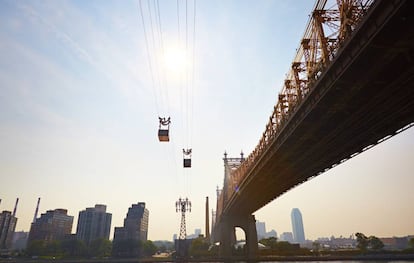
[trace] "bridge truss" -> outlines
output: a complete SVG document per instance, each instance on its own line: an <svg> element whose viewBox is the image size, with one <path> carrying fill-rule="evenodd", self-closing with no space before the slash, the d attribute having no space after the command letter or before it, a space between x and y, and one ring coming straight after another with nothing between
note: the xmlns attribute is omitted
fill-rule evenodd
<svg viewBox="0 0 414 263"><path fill-rule="evenodd" d="M250 255L254 255L255 238L252 213L265 205L293 187L322 173L402 131L414 125L414 32L413 21L414 2L406 0L340 0L336 1L318 0L311 15L304 34L287 75L275 106L260 140L252 153L234 168L225 160L225 176L223 188L217 200L215 232L221 234L222 255L227 255L231 249L227 245L232 239L233 228L238 226L245 230Z"/></svg>
<svg viewBox="0 0 414 263"><path fill-rule="evenodd" d="M238 185L250 171L262 155L277 137L292 113L294 113L299 104L305 99L312 89L315 83L324 71L334 59L341 47L351 35L372 4L373 0L339 0L335 1L319 0L316 3L297 51L287 75L282 89L278 96L278 100L275 106L260 140L258 144L253 151L237 168L231 171L232 175L224 177L229 181L224 183L222 194L219 197L217 208L217 215L220 216L223 209L223 205L234 193L238 189Z"/></svg>

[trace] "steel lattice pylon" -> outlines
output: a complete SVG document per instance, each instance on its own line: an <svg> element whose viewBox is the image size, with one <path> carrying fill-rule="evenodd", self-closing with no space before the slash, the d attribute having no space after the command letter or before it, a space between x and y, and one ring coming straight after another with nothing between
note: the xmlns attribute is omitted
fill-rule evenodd
<svg viewBox="0 0 414 263"><path fill-rule="evenodd" d="M186 226L185 213L188 212L186 211L191 212L191 202L187 199L189 198L179 198L179 199L176 203L176 212L181 212L181 217L180 232L179 239L181 240L186 239Z"/></svg>

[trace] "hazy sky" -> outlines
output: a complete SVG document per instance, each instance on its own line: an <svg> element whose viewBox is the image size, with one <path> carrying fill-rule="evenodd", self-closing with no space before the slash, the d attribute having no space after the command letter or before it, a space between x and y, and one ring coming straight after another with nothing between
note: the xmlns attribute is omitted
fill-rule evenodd
<svg viewBox="0 0 414 263"><path fill-rule="evenodd" d="M149 240L170 239L174 233L179 233L180 215L175 210L175 201L180 197L189 197L194 207L187 217L187 233L192 234L195 228L201 228L204 234L205 197L210 196L210 208L215 208L217 186L222 187L224 171L222 158L225 149L231 157L237 157L242 149L247 156L259 141L301 38L314 3L308 0L282 1L226 1L198 0L196 6L195 41L194 36L194 1L188 1L186 20L185 1L179 0L179 11L177 16L177 1L159 0L160 28L156 15L154 1L142 1L142 12L149 46L147 51L140 9L138 1L16 1L0 0L0 186L1 210L13 210L15 199L19 197L17 230L29 230L38 196L42 198L39 212L64 207L74 218L74 233L79 211L97 204L105 204L112 215L111 239L114 226L121 226L131 203L145 202L149 212ZM257 220L266 222L267 231L274 229L279 233L291 231L290 214L292 208L298 207L302 213L306 238L312 239L334 235L348 236L356 232L383 237L414 234L414 175L414 129L410 129L376 147L292 190L255 213ZM157 138L158 116L172 116L171 142L162 144ZM193 148L192 169L182 169L182 148ZM187 62L181 62L186 50Z"/></svg>

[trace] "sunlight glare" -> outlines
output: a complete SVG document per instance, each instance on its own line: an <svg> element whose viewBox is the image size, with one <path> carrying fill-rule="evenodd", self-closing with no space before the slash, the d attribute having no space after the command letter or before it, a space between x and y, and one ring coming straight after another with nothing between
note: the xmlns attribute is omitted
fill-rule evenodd
<svg viewBox="0 0 414 263"><path fill-rule="evenodd" d="M186 53L185 50L177 48L168 48L165 50L164 61L165 59L164 64L167 70L172 72L173 73L184 73L186 69L187 63Z"/></svg>

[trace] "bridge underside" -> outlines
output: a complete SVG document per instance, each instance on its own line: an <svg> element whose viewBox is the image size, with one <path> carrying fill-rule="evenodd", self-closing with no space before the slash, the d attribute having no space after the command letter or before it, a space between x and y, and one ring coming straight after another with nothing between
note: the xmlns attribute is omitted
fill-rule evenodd
<svg viewBox="0 0 414 263"><path fill-rule="evenodd" d="M413 1L388 1L377 1L375 9L370 12L349 41L345 44L327 70L318 80L310 94L299 106L281 132L251 172L239 186L239 193L232 197L224 208L223 215L249 215L293 187L345 160L371 146L379 143L381 139L394 134L400 129L414 122L414 36Z"/></svg>

